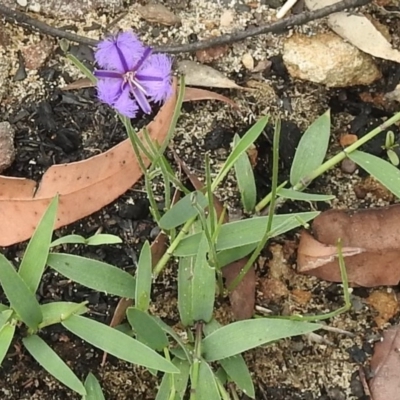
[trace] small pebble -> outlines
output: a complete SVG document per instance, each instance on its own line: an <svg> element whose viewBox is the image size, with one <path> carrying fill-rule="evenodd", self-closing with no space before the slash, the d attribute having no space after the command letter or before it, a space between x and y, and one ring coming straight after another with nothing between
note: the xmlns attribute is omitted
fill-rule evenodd
<svg viewBox="0 0 400 400"><path fill-rule="evenodd" d="M341 163L341 168L342 172L350 174L353 174L356 170L358 165L348 158L345 158Z"/></svg>
<svg viewBox="0 0 400 400"><path fill-rule="evenodd" d="M13 128L9 122L1 122L0 125L0 173L11 166L15 158L14 138L15 132Z"/></svg>

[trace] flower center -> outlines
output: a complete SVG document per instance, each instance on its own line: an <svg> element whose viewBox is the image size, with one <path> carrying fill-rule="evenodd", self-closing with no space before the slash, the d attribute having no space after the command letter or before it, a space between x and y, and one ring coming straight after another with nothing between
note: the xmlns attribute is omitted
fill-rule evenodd
<svg viewBox="0 0 400 400"><path fill-rule="evenodd" d="M133 90L135 88L139 89L140 91L146 95L147 95L145 88L142 86L136 77L136 71L127 71L127 72L123 74L123 85L128 84L131 90Z"/></svg>

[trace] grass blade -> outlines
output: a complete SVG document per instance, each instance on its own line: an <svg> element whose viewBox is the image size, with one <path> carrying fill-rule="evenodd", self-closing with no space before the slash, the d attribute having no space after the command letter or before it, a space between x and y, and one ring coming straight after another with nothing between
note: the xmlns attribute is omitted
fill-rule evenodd
<svg viewBox="0 0 400 400"><path fill-rule="evenodd" d="M95 376L91 373L89 373L86 378L84 384L87 394L85 399L83 400L105 400L105 398L100 385L98 381Z"/></svg>
<svg viewBox="0 0 400 400"><path fill-rule="evenodd" d="M148 241L146 241L143 246L140 255L138 262L136 274L135 302L135 307L143 311L147 311L149 307L150 302L152 279L152 257L150 245Z"/></svg>
<svg viewBox="0 0 400 400"><path fill-rule="evenodd" d="M8 323L4 325L3 325L1 329L0 330L0 365L1 365L7 353L12 341L15 331L15 325Z"/></svg>

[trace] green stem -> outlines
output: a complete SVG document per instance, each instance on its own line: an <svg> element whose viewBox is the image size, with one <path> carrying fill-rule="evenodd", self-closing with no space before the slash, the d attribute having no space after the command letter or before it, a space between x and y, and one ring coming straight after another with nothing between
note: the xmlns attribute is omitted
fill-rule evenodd
<svg viewBox="0 0 400 400"><path fill-rule="evenodd" d="M261 240L244 266L239 273L231 283L228 288L228 291L232 291L238 286L252 266L265 246L267 242L270 237L276 197L278 179L279 159L279 145L281 126L280 120L277 120L275 126L273 142L273 163L272 180L271 201L271 205L269 211L269 215L266 230Z"/></svg>
<svg viewBox="0 0 400 400"><path fill-rule="evenodd" d="M196 400L196 391L198 383L200 363L202 362L201 357L201 352L202 330L202 326L203 326L201 322L197 322L196 326L195 343L194 354L193 359L193 363L191 367L191 381L190 400Z"/></svg>
<svg viewBox="0 0 400 400"><path fill-rule="evenodd" d="M348 154L356 150L374 137L378 134L385 130L400 120L400 111L379 126L373 130L339 153L324 163L316 169L301 182L295 185L292 189L294 190L301 191L305 189L314 179L318 177L324 173L329 169L333 167L339 163L346 158ZM270 202L272 197L272 193L270 193L259 202L256 207L256 212L259 212L267 206Z"/></svg>

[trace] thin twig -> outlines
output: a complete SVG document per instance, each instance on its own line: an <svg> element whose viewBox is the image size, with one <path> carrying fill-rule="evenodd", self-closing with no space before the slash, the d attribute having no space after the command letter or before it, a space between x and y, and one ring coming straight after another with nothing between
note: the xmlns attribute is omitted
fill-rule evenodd
<svg viewBox="0 0 400 400"><path fill-rule="evenodd" d="M219 36L219 37L187 44L155 47L154 50L157 52L174 54L181 53L190 53L207 48L235 43L257 35L268 33L281 33L291 27L301 25L327 16L334 13L368 4L372 0L343 0L334 4L315 11L304 12L272 23L249 29ZM43 22L33 18L24 13L17 10L13 10L5 6L0 4L0 14L4 17L7 22L14 23L30 30L37 31L50 36L62 38L75 42L91 46L96 46L100 41L75 34L49 25Z"/></svg>

